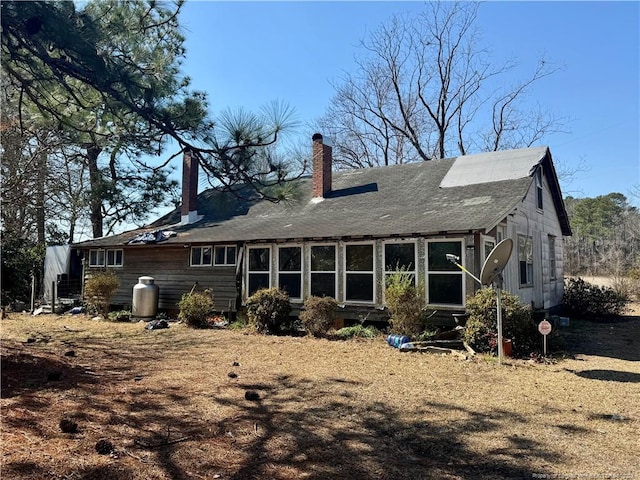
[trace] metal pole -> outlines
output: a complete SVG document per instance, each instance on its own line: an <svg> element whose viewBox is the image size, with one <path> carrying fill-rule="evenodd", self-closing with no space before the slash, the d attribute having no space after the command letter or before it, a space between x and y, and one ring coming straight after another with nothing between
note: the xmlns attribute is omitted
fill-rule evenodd
<svg viewBox="0 0 640 480"><path fill-rule="evenodd" d="M543 354L545 358L547 355L547 335L543 335Z"/></svg>
<svg viewBox="0 0 640 480"><path fill-rule="evenodd" d="M499 364L502 364L503 356L502 321L501 295L501 286L500 284L496 290L497 296L497 320L498 342L498 350Z"/></svg>
<svg viewBox="0 0 640 480"><path fill-rule="evenodd" d="M35 309L35 276L33 273L31 277L32 282L31 287L30 312L31 313L33 313Z"/></svg>

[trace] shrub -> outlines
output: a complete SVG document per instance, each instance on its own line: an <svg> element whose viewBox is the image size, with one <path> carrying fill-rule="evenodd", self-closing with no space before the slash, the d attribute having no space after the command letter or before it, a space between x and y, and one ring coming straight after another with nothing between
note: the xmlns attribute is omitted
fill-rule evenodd
<svg viewBox="0 0 640 480"><path fill-rule="evenodd" d="M424 290L421 286L416 287L414 278L414 274L408 272L403 268L399 268L392 274L386 277L385 300L387 307L391 314L390 322L392 331L395 333L412 337L418 335L423 329L423 321L425 301Z"/></svg>
<svg viewBox="0 0 640 480"><path fill-rule="evenodd" d="M204 328L209 326L208 318L214 309L213 296L208 289L203 292L198 292L186 293L182 295L181 299L178 303L179 311L178 318L183 321L189 326L196 328Z"/></svg>
<svg viewBox="0 0 640 480"><path fill-rule="evenodd" d="M131 313L131 311L127 310L117 310L119 311L110 312L108 315L109 320L120 322L125 322L130 321Z"/></svg>
<svg viewBox="0 0 640 480"><path fill-rule="evenodd" d="M250 324L260 333L274 334L289 331L293 329L293 323L289 315L291 310L288 293L278 288L274 287L272 288L259 290L247 299L246 305L247 317Z"/></svg>
<svg viewBox="0 0 640 480"><path fill-rule="evenodd" d="M326 334L332 326L335 320L337 303L333 297L324 297L310 296L305 300L303 309L299 317L305 330L311 335L315 337L320 337Z"/></svg>
<svg viewBox="0 0 640 480"><path fill-rule="evenodd" d="M110 272L101 272L95 274L85 282L85 300L89 306L95 309L98 313L103 315L104 319L108 317L110 303L112 298L119 286L119 282L116 276Z"/></svg>
<svg viewBox="0 0 640 480"><path fill-rule="evenodd" d="M466 308L469 315L463 334L463 338L475 351L496 353L497 349L497 294L492 288L483 288L467 298ZM522 356L530 354L533 350L537 349L539 344L539 336L536 325L533 320L530 306L522 304L517 296L503 291L502 298L503 339L512 339L513 351L514 356Z"/></svg>
<svg viewBox="0 0 640 480"><path fill-rule="evenodd" d="M629 297L623 293L608 287L594 285L587 282L580 278L572 278L565 282L565 286L563 298L563 306L566 313L571 316L586 318L599 318L616 316L621 314L626 307L629 301Z"/></svg>
<svg viewBox="0 0 640 480"><path fill-rule="evenodd" d="M340 339L345 340L352 338L375 338L377 334L377 330L372 326L365 327L361 325L356 325L354 326L341 328L335 332L335 336Z"/></svg>

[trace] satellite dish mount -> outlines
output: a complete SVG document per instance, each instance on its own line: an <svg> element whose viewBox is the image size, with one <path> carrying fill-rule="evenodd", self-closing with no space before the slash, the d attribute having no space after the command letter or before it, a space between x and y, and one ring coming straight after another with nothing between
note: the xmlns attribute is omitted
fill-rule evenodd
<svg viewBox="0 0 640 480"><path fill-rule="evenodd" d="M511 255L513 247L513 241L508 238L498 243L492 251L488 255L482 267L480 278L476 277L459 263L459 257L451 254L446 255L447 260L453 263L479 283L487 286L491 285L496 290L497 304L497 320L498 342L498 350L499 364L502 364L503 355L502 316L502 298L503 278L502 273Z"/></svg>

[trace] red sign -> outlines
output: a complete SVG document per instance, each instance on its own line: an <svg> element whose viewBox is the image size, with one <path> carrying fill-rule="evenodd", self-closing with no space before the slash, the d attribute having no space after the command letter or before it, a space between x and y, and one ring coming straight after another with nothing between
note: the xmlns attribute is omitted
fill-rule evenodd
<svg viewBox="0 0 640 480"><path fill-rule="evenodd" d="M546 336L547 335L551 332L552 328L552 327L551 323L546 320L544 320L540 322L538 326L538 330L541 334Z"/></svg>

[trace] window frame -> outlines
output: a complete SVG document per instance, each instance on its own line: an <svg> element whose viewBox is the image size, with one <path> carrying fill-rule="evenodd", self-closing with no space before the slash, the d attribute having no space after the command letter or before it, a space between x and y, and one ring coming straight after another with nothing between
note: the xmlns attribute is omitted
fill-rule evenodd
<svg viewBox="0 0 640 480"><path fill-rule="evenodd" d="M544 198L543 183L542 174L543 172L542 167L543 166L539 165L534 175L535 176L536 196L536 207L538 211L543 211L544 207L543 196Z"/></svg>
<svg viewBox="0 0 640 480"><path fill-rule="evenodd" d="M417 239L393 239L389 240L382 241L382 259L383 279L384 281L382 295L383 293L383 299L386 303L386 281L387 277L395 272L395 270L387 270L386 249L387 245L400 245L413 244L413 252L414 260L412 270L406 270L406 273L412 274L414 279L414 286L418 286L418 252Z"/></svg>
<svg viewBox="0 0 640 480"><path fill-rule="evenodd" d="M191 246L189 253L189 261L190 267L198 268L209 267L213 265L213 245L199 245L197 246ZM193 253L195 249L200 249L200 263L193 263ZM203 263L204 253L205 248L210 250L210 259L209 263Z"/></svg>
<svg viewBox="0 0 640 480"><path fill-rule="evenodd" d="M549 251L548 253L549 257L550 281L554 281L557 280L557 273L556 250L556 236L552 235L548 235L548 247Z"/></svg>
<svg viewBox="0 0 640 480"><path fill-rule="evenodd" d="M533 287L534 284L533 279L534 275L533 266L533 237L528 235L519 233L517 234L518 274L518 280L520 288L527 287ZM521 252L521 238L524 239L524 252ZM524 283L523 281L523 262L525 263L524 268L524 272L526 276ZM526 246L530 242L530 249Z"/></svg>
<svg viewBox="0 0 640 480"><path fill-rule="evenodd" d="M246 278L245 295L248 299L254 292L250 292L251 275L254 274L264 275L266 273L268 276L268 287L272 287L272 266L273 250L272 245L250 245L246 247ZM268 257L267 270L250 270L250 264L251 250L267 250L269 254Z"/></svg>
<svg viewBox="0 0 640 480"><path fill-rule="evenodd" d="M309 287L309 295L313 297L313 289L312 274L333 274L334 278L334 295L331 297L337 300L338 294L338 261L339 249L337 243L313 243L309 245L307 257L308 259L308 266L307 279ZM312 265L312 251L314 247L333 247L334 251L334 270L313 270Z"/></svg>
<svg viewBox="0 0 640 480"><path fill-rule="evenodd" d="M106 250L101 248L97 249L89 249L89 267L104 267L106 264ZM94 261L94 254L96 262Z"/></svg>
<svg viewBox="0 0 640 480"><path fill-rule="evenodd" d="M122 268L124 264L124 249L107 249L105 255L105 264L107 267L118 268ZM113 254L113 262L109 264L109 254ZM120 254L120 263L117 262L117 255L118 251Z"/></svg>
<svg viewBox="0 0 640 480"><path fill-rule="evenodd" d="M345 242L342 247L343 263L344 266L342 278L343 282L343 290L342 294L344 302L348 304L358 304L375 305L377 298L377 291L376 287L377 283L377 259L375 242L371 241L365 241L361 242ZM371 246L372 256L372 271L355 271L347 270L347 248L351 246L361 246L366 245ZM351 300L347 299L347 279L348 275L372 275L372 299L370 300L357 299Z"/></svg>
<svg viewBox="0 0 640 480"><path fill-rule="evenodd" d="M213 252L213 266L236 266L237 264L238 253L238 249L237 245L233 244L228 244L224 245L214 245ZM223 248L224 250L224 263L217 263L217 256L216 252ZM235 250L234 259L232 263L229 262L229 252L228 254L230 248L232 248Z"/></svg>
<svg viewBox="0 0 640 480"><path fill-rule="evenodd" d="M303 244L280 244L276 246L276 275L277 285L280 289L280 275L283 274L292 275L296 274L299 275L299 283L300 297L295 297L289 295L290 300L295 301L301 301L304 297L304 290L303 292L304 285L303 281L304 275L304 253ZM280 251L289 248L298 248L300 251L300 270L281 270L280 259Z"/></svg>
<svg viewBox="0 0 640 480"><path fill-rule="evenodd" d="M461 237L453 237L451 238L442 238L426 239L424 264L425 262L425 297L428 305L433 306L455 308L461 308L465 306L466 288L465 274L461 269L456 267L456 270L431 270L429 267L429 246L433 243L460 243L460 259L459 263L464 266L465 264L465 251L466 253L465 239ZM431 275L456 275L460 277L461 291L461 304L447 303L436 303L432 302L429 287L429 281Z"/></svg>

